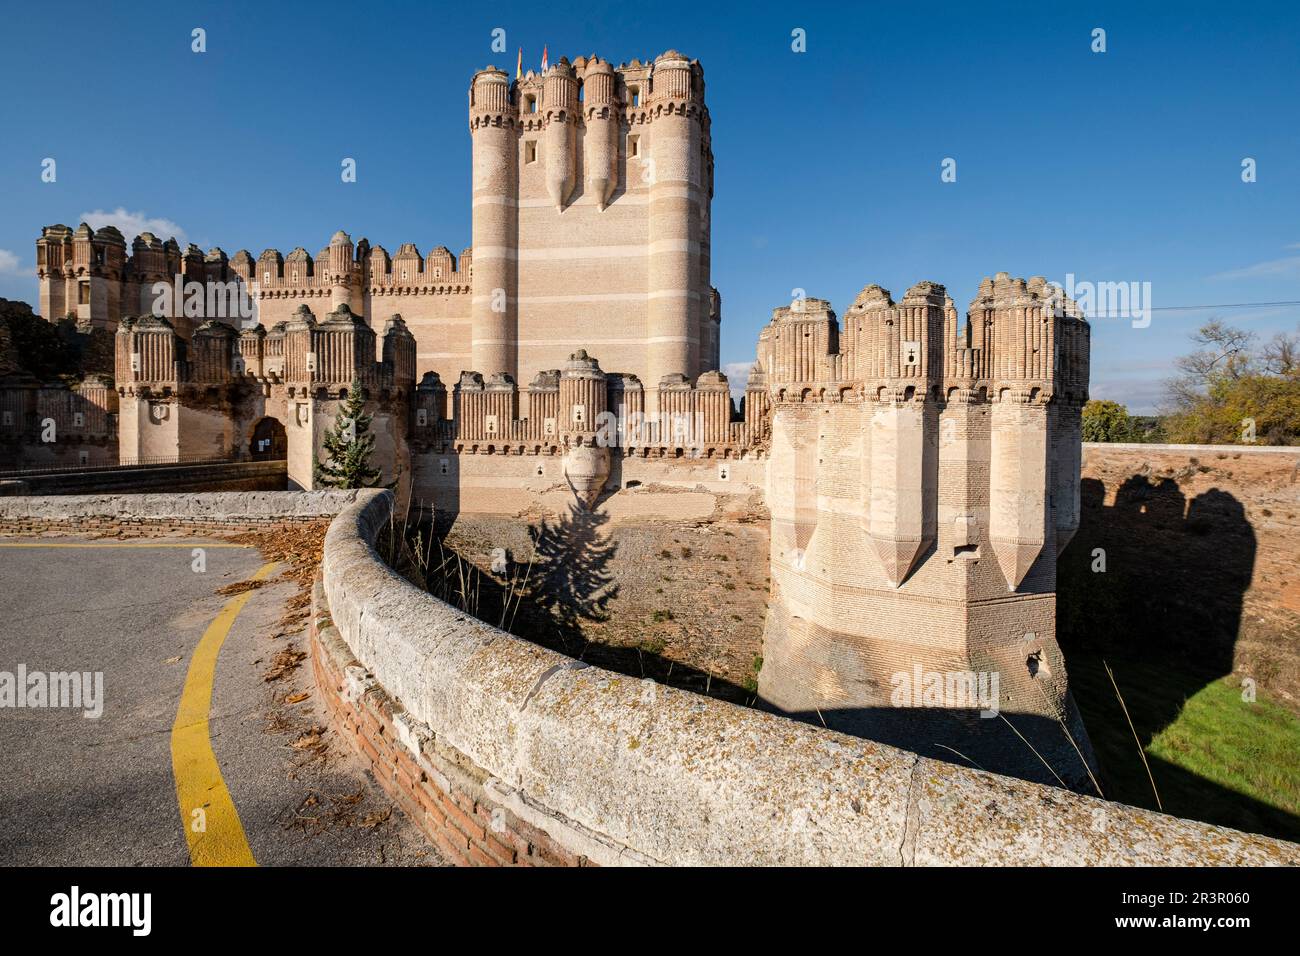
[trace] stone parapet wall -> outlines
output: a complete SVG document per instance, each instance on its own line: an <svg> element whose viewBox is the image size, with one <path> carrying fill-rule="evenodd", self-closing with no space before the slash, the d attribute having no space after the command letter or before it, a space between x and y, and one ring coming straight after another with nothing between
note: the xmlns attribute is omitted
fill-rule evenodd
<svg viewBox="0 0 1300 956"><path fill-rule="evenodd" d="M370 769L377 782L410 819L414 820L448 860L458 865L595 866L589 857L571 851L508 809L509 793L487 789L490 775L419 728L400 704L395 702L355 658L328 618L319 581L314 589L311 652L313 672L325 706L334 725ZM584 842L576 835L564 841L572 845Z"/></svg>
<svg viewBox="0 0 1300 956"><path fill-rule="evenodd" d="M94 493L95 497L144 494L155 490L169 494L184 491L219 493L271 491L284 490L287 482L286 462L282 461L253 461L206 464L193 463L170 466L147 465L79 471L72 465L65 471L36 472L0 478L0 495L73 496Z"/></svg>
<svg viewBox="0 0 1300 956"><path fill-rule="evenodd" d="M170 494L0 497L0 534L31 535L55 532L140 534L147 535L177 532L239 532L288 526L331 518L358 500L359 492L334 490L306 492L224 492L178 495Z"/></svg>
<svg viewBox="0 0 1300 956"><path fill-rule="evenodd" d="M343 664L343 676L364 693L381 689L391 702L393 734L410 759L387 758L372 745L371 764L412 779L411 759L425 776L407 785L433 783L438 790L420 810L454 805L464 812L469 799L419 761L432 745L448 763L470 768L484 799L474 798L471 822L510 812L574 857L602 864L733 865L1151 865L1298 864L1300 846L1167 816L919 757L912 753L585 665L479 622L412 586L382 563L371 544L388 519L393 497L387 492L364 492L332 524L324 545L323 588L330 622L357 664ZM473 832L458 828L467 841L452 859L485 863L469 847Z"/></svg>

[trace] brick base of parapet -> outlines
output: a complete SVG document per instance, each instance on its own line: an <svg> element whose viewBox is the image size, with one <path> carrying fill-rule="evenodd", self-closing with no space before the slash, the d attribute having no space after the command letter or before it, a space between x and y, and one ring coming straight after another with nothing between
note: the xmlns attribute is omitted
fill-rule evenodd
<svg viewBox="0 0 1300 956"><path fill-rule="evenodd" d="M0 518L0 536L38 536L50 534L95 534L140 537L151 537L174 534L246 533L298 529L310 524L328 524L333 516L321 516L317 518L270 519L242 518L236 520L224 519L186 518L133 519L112 517L67 519L35 518Z"/></svg>
<svg viewBox="0 0 1300 956"><path fill-rule="evenodd" d="M452 864L467 866L594 866L589 858L572 853L492 799L484 785L489 775L461 753L418 732L407 714L358 662L331 623L319 583L314 590L310 646L314 676L333 729L342 736L368 766L376 782Z"/></svg>

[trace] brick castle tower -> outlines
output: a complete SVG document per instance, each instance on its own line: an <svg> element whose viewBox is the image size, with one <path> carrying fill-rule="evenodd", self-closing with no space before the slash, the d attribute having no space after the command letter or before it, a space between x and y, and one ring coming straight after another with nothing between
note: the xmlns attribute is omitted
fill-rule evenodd
<svg viewBox="0 0 1300 956"><path fill-rule="evenodd" d="M943 286L922 281L897 303L878 285L865 288L839 324L827 301L808 299L778 310L760 336L759 359L774 404L767 500L772 514L772 592L764 639L759 694L775 706L850 732L925 750L950 761L955 751L984 768L1052 781L1026 740L1073 786L1088 785L1081 754L1092 754L1069 693L1062 656L1055 640L1055 558L1079 526L1080 411L1087 398L1089 326L1041 277L1026 282L1001 273L984 281L962 327ZM993 699L946 698L965 676L996 689Z"/></svg>

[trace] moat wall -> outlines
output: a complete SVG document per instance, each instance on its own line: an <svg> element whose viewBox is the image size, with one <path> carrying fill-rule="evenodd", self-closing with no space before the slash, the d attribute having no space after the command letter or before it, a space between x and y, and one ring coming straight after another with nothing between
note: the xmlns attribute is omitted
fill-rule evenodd
<svg viewBox="0 0 1300 956"><path fill-rule="evenodd" d="M126 466L95 471L74 470L36 473L7 478L0 477L0 495L127 495L189 491L213 493L250 491L284 491L287 483L286 463L282 461L247 461L210 464L183 464L171 466Z"/></svg>
<svg viewBox="0 0 1300 956"><path fill-rule="evenodd" d="M292 526L333 517L363 494L353 489L303 492L278 491L183 494L115 494L0 497L0 534L15 535L61 534L103 534L144 535L180 532L240 532Z"/></svg>
<svg viewBox="0 0 1300 956"><path fill-rule="evenodd" d="M1248 677L1294 711L1300 711L1300 572L1296 542L1300 540L1300 448L1085 444L1083 455L1080 531L1059 560L1058 615L1061 646L1118 655L1148 654L1210 672Z"/></svg>
<svg viewBox="0 0 1300 956"><path fill-rule="evenodd" d="M527 832L541 832L573 862L667 864L1133 864L1294 863L1300 858L1294 845L1173 818L923 758L904 751L589 666L479 622L420 591L382 564L370 543L388 523L390 495L366 493L332 524L327 538L314 650L333 657L317 672L380 783L400 797L422 826L466 862L518 862L516 857L497 858L482 847L490 831L517 855Z"/></svg>

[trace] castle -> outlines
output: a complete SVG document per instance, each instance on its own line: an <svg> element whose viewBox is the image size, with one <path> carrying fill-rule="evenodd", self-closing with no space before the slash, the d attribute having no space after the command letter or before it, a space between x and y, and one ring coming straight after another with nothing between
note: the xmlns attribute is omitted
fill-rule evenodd
<svg viewBox="0 0 1300 956"><path fill-rule="evenodd" d="M36 244L41 314L49 318L72 314L95 326L114 330L125 315L150 314L164 316L187 341L200 322L177 298L158 310L155 283L239 284L255 302L258 322L269 329L292 318L301 303L320 316L345 306L374 326L398 312L416 338L417 373L436 372L443 382L454 382L464 368L513 378L560 366L577 347L600 355L605 364L648 384L651 409L663 376L683 375L692 380L718 366L720 301L710 282L710 208L713 168L702 68L673 51L644 66L635 60L616 69L597 57L561 60L542 77L530 73L515 84L494 67L475 74L468 93L473 162L473 246L456 258L443 246L423 255L409 242L392 254L339 231L315 257L299 246L285 257L277 250L204 253L145 233L132 241L130 256L117 228L46 226Z"/></svg>
<svg viewBox="0 0 1300 956"><path fill-rule="evenodd" d="M1055 633L1055 558L1079 523L1080 410L1087 397L1089 328L1075 308L1042 279L986 278L963 323L942 285L918 282L897 302L881 287L868 285L840 320L825 300L803 299L778 309L763 332L739 412L719 367L720 298L709 282L713 159L702 67L673 51L616 67L593 55L515 80L492 66L474 75L468 95L473 152L473 244L456 258L443 246L424 256L410 243L393 254L339 231L321 252L206 253L142 234L130 247L115 228L47 226L36 244L41 313L113 332L119 451L123 459L286 456L291 484L310 488L323 440L350 388L361 386L375 415L376 462L399 487L445 512L521 509L559 484L588 506L640 484L753 491L771 512L771 592L758 691L768 704L845 730L907 745L938 744L986 767L1042 779L1043 768L1009 732L991 733L985 717L1019 714L1018 733L1075 787L1087 778L1091 750L1071 698ZM899 704L898 674L995 674L993 693L962 703ZM155 285L179 282L248 297L259 321L229 321L229 296L159 297Z"/></svg>

